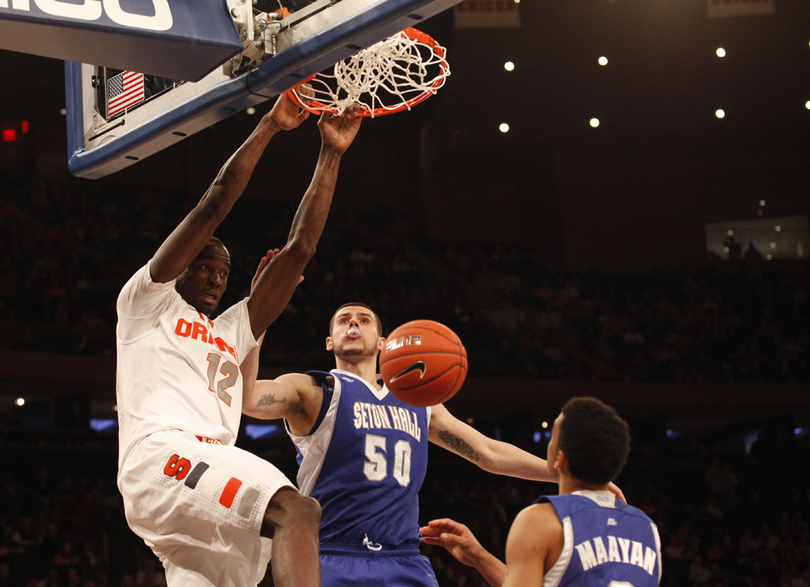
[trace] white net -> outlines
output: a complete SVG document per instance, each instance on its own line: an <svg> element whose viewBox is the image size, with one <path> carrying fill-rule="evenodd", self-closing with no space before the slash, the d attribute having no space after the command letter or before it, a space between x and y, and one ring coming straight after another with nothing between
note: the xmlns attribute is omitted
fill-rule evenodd
<svg viewBox="0 0 810 587"><path fill-rule="evenodd" d="M372 117L408 109L434 94L443 86L450 71L445 56L445 50L429 37L414 29L407 29L352 56L335 64L332 73L320 73L306 83L308 90L298 86L290 91L297 103L314 112L330 112L339 115L354 104L359 106L361 115Z"/></svg>

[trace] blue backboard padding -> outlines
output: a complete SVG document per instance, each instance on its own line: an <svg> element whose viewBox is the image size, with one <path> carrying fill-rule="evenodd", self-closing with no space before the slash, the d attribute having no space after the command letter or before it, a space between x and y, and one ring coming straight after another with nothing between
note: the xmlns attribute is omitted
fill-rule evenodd
<svg viewBox="0 0 810 587"><path fill-rule="evenodd" d="M69 169L74 175L90 178L99 178L124 168L206 127L250 106L259 104L277 95L304 79L355 53L358 47L369 46L456 4L461 0L388 0L372 6L361 14L283 50L250 73L221 83L199 94L192 100L160 115L143 125L92 149L84 150L83 128L71 129L76 120L81 121L81 99L71 106L75 114L69 114ZM66 64L66 87L69 95L75 85L81 85L79 65ZM172 135L180 130L184 136Z"/></svg>
<svg viewBox="0 0 810 587"><path fill-rule="evenodd" d="M148 19L158 15L153 0L129 0L126 4L127 12L116 17L125 24L113 21L103 7L108 3L96 2L97 10L91 14L85 9L93 4L49 3L44 6L57 7L68 16L43 12L38 2L28 2L25 11L14 0L0 4L0 49L141 72L147 74L196 82L244 47L229 12L226 0L160 0L167 18L151 23ZM160 28L167 25L166 30L150 30L150 26Z"/></svg>
<svg viewBox="0 0 810 587"><path fill-rule="evenodd" d="M82 96L81 63L67 61L65 65L66 111L68 156L84 148L82 115L83 111L82 106Z"/></svg>

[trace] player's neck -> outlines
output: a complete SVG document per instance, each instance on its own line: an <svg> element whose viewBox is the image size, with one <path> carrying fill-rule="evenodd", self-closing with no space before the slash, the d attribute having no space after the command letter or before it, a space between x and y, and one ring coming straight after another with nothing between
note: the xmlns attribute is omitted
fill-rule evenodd
<svg viewBox="0 0 810 587"><path fill-rule="evenodd" d="M561 495L573 493L577 491L583 491L587 490L594 491L600 491L607 490L607 486L601 486L585 483L572 477L563 475L559 481L559 494Z"/></svg>
<svg viewBox="0 0 810 587"><path fill-rule="evenodd" d="M365 380L376 389L382 389L377 380L377 363L376 356L372 357L364 358L355 362L346 360L336 357L336 369L347 372Z"/></svg>

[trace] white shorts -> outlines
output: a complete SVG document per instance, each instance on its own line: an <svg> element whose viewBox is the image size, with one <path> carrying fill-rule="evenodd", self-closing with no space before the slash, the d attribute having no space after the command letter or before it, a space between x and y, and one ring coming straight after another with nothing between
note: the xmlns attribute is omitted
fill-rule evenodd
<svg viewBox="0 0 810 587"><path fill-rule="evenodd" d="M271 498L281 487L295 487L273 464L240 448L201 441L193 434L177 430L154 433L140 442L128 456L119 473L119 487L122 493L128 524L152 549L165 566L168 586L244 587L257 585L264 576L270 559L272 541L260 536L264 513Z"/></svg>

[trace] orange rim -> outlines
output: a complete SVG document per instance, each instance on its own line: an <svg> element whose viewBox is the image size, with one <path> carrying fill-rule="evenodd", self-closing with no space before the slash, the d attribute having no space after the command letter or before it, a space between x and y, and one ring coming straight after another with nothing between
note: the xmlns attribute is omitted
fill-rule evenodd
<svg viewBox="0 0 810 587"><path fill-rule="evenodd" d="M355 114L359 117L373 117L396 113L408 109L422 102L435 93L435 89L441 86L447 75L449 67L446 60L446 51L430 36L410 26L402 31L407 37L430 47L439 59L440 74L435 79L429 88L422 93L396 106L371 109L363 108ZM306 104L301 100L295 90L318 76L317 72L284 92L288 97L301 108L315 114L323 112L336 113L338 109L319 101L313 100Z"/></svg>

